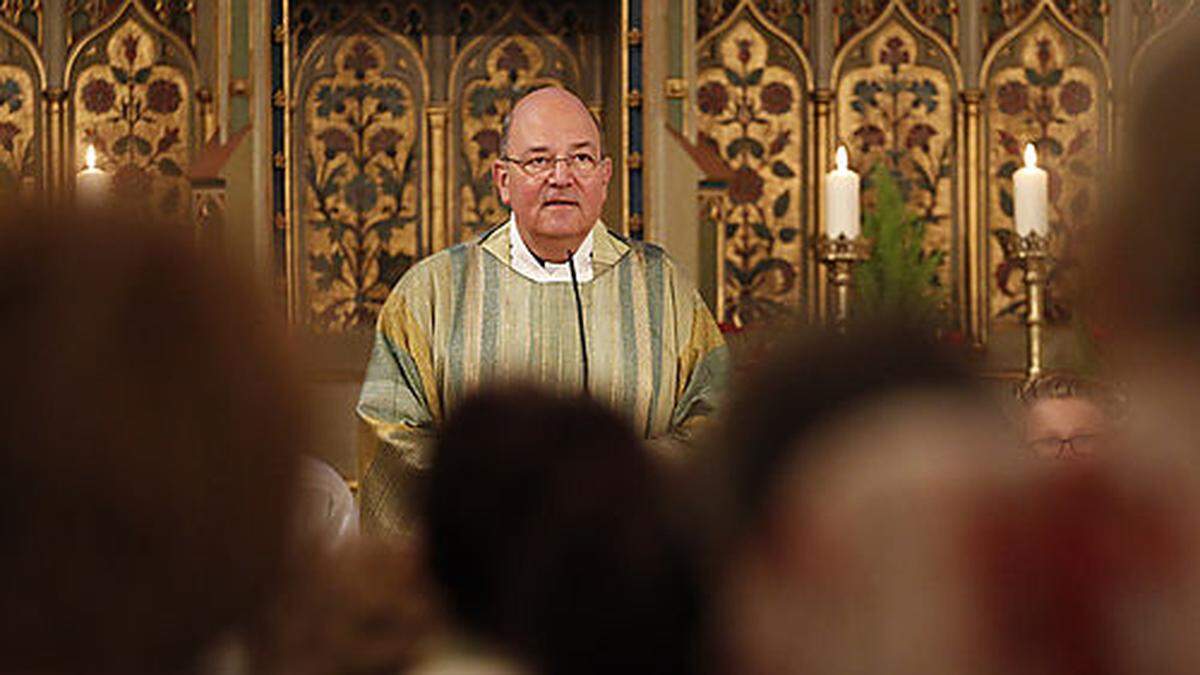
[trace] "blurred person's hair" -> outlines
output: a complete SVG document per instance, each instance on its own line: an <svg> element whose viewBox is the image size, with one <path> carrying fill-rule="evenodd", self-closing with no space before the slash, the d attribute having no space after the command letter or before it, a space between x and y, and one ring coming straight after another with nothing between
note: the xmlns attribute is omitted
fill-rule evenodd
<svg viewBox="0 0 1200 675"><path fill-rule="evenodd" d="M116 214L18 210L13 206L0 226L0 378L7 390L0 412L0 548L0 630L3 634L0 669L45 672L181 672L191 670L208 647L254 624L281 576L297 452L302 448L304 415L272 314L255 299L256 289L245 273L202 259L178 223L137 223Z"/></svg>
<svg viewBox="0 0 1200 675"><path fill-rule="evenodd" d="M666 506L654 463L638 438L613 411L583 397L558 398L534 389L519 388L478 393L459 407L443 428L433 460L424 501L430 569L455 620L470 634L496 646L545 675L568 673L683 673L692 659L689 639L694 620L692 580L665 515Z"/></svg>
<svg viewBox="0 0 1200 675"><path fill-rule="evenodd" d="M1023 382L1016 388L1016 400L1025 408L1031 407L1044 400L1069 399L1079 399L1087 401L1095 405L1111 420L1118 420L1124 412L1124 405L1120 392L1116 387L1099 380L1091 379L1064 372L1046 374Z"/></svg>
<svg viewBox="0 0 1200 675"><path fill-rule="evenodd" d="M733 522L726 524L737 532L760 525L773 492L775 481L785 467L805 461L806 445L799 441L836 417L893 394L927 390L947 390L969 396L979 394L964 361L921 328L891 321L852 324L844 334L827 331L800 330L776 346L768 357L736 387L715 440L730 500Z"/></svg>

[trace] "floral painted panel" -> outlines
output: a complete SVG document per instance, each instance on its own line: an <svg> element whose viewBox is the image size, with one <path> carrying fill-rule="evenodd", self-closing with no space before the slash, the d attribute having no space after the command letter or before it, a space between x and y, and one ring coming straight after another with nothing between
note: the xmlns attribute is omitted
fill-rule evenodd
<svg viewBox="0 0 1200 675"><path fill-rule="evenodd" d="M984 13L983 28L985 35L985 45L990 46L1007 31L1018 24L1043 2L1053 2L1065 19L1100 43L1107 44L1109 15L1111 10L1109 0L986 0L981 9Z"/></svg>
<svg viewBox="0 0 1200 675"><path fill-rule="evenodd" d="M892 0L834 0L833 11L835 17L836 33L836 45L840 47L856 34L865 29L880 16Z"/></svg>
<svg viewBox="0 0 1200 675"><path fill-rule="evenodd" d="M119 197L141 204L156 214L169 217L186 215L188 187L183 171L189 163L191 135L191 88L183 70L164 60L159 38L132 16L105 37L100 35L101 52L74 79L71 99L74 118L72 143L76 171L83 167L86 149L89 145L96 147L99 167L114 173L114 190Z"/></svg>
<svg viewBox="0 0 1200 675"><path fill-rule="evenodd" d="M836 17L837 35L837 46L843 45L855 35L869 27L889 6L901 0L834 0L833 11ZM953 0L902 0L903 4L917 21L938 33L951 45L957 44L958 9L960 3Z"/></svg>
<svg viewBox="0 0 1200 675"><path fill-rule="evenodd" d="M1174 22L1183 12L1196 4L1196 0L1133 0L1134 28L1134 44L1139 46L1143 45L1154 36Z"/></svg>
<svg viewBox="0 0 1200 675"><path fill-rule="evenodd" d="M696 104L698 116L698 141L720 156L734 171L720 207L726 247L717 253L724 258L724 278L717 280L723 287L719 321L741 326L765 320L801 303L809 256L805 231L805 86L802 78L808 67L799 54L767 31L754 13L743 9L738 19L702 44L698 62L699 72Z"/></svg>
<svg viewBox="0 0 1200 675"><path fill-rule="evenodd" d="M578 90L578 65L572 56L544 37L517 35L508 35L460 55L467 77L463 77L455 99L462 102L456 106L454 169L451 184L457 187L454 230L456 240L460 241L506 220L508 213L492 184L491 169L500 152L499 145L503 119L518 99L531 90L549 84L557 84Z"/></svg>
<svg viewBox="0 0 1200 675"><path fill-rule="evenodd" d="M145 10L153 14L160 23L193 48L195 44L195 20L196 0L67 0L64 12L67 24L67 36L68 44L74 44L111 15L120 11L129 3L141 3Z"/></svg>
<svg viewBox="0 0 1200 675"><path fill-rule="evenodd" d="M395 0L374 0L368 4L358 0L303 0L290 4L290 33L292 37L293 54L303 54L315 38L329 31L353 15L361 15L364 9L374 23L394 33L416 38L424 34L429 20L426 10L427 2L403 2Z"/></svg>
<svg viewBox="0 0 1200 675"><path fill-rule="evenodd" d="M738 11L743 4L754 3L763 18L787 35L806 51L811 44L813 0L698 0L696 6L697 40L701 39L713 30L729 16Z"/></svg>
<svg viewBox="0 0 1200 675"><path fill-rule="evenodd" d="M876 164L886 167L895 177L909 210L920 217L925 229L924 248L928 256L946 261L940 265L936 278L929 280L939 294L950 302L961 263L955 253L961 234L954 226L960 220L955 187L956 163L955 84L952 58L912 30L905 19L893 18L846 56L849 67L841 72L838 84L836 130L839 143L846 144L856 170L868 177ZM864 201L868 209L873 205L873 189L868 185L864 187Z"/></svg>
<svg viewBox="0 0 1200 675"><path fill-rule="evenodd" d="M393 284L421 256L420 141L422 107L420 81L408 82L397 71L406 66L385 49L388 39L372 34L350 34L314 64L311 74L302 73L303 92L299 187L302 282L303 310L308 324L320 332L336 332L371 327Z"/></svg>
<svg viewBox="0 0 1200 675"><path fill-rule="evenodd" d="M42 41L42 21L43 13L42 0L7 0L0 4L0 16L10 25L27 36L36 45L40 45Z"/></svg>
<svg viewBox="0 0 1200 675"><path fill-rule="evenodd" d="M13 65L0 65L0 194L7 194L32 188L39 172L39 158L36 121L36 89L29 71Z"/></svg>
<svg viewBox="0 0 1200 675"><path fill-rule="evenodd" d="M1051 323L1069 321L1069 271L1074 264L1077 236L1094 220L1097 203L1097 169L1104 160L1109 121L1106 112L1103 68L1098 55L1048 16L1001 50L986 80L987 223L989 227L991 270L990 309L994 319L1015 321L1025 312L1025 298L1020 269L1006 260L1004 251L1014 237L1012 175L1023 163L1022 152L1026 143L1034 143L1038 152L1038 163L1049 172L1050 227L1058 242L1055 253L1060 263L1051 271L1047 299L1047 318Z"/></svg>
<svg viewBox="0 0 1200 675"><path fill-rule="evenodd" d="M582 58L586 58L586 37L590 34L595 36L603 11L612 11L605 3L579 2L568 0L524 0L520 2L493 0L459 0L453 18L453 42L455 53L465 48L473 38L498 33L495 29L516 11L537 26L536 31L528 27L523 31L516 31L527 35L542 34L555 36L574 53Z"/></svg>
<svg viewBox="0 0 1200 675"><path fill-rule="evenodd" d="M42 173L42 156L40 101L41 84L38 80L38 64L29 44L6 30L0 30L0 194L11 194L16 191L30 192L37 187Z"/></svg>
<svg viewBox="0 0 1200 675"><path fill-rule="evenodd" d="M765 18L790 37L803 49L807 50L810 46L810 37L812 4L812 0L754 0L757 7Z"/></svg>

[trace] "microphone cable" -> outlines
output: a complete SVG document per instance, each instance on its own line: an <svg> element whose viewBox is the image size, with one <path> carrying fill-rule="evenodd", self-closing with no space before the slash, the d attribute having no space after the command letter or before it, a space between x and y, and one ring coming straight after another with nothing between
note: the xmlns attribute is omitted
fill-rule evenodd
<svg viewBox="0 0 1200 675"><path fill-rule="evenodd" d="M568 264L570 271L577 312L577 317L581 347L582 361L583 390L585 394L590 394L588 354L582 305L576 271L573 260L574 251L568 250Z"/></svg>

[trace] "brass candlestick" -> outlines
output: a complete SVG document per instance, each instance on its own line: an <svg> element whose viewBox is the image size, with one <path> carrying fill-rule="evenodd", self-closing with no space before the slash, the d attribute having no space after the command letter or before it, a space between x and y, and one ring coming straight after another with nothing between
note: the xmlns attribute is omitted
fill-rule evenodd
<svg viewBox="0 0 1200 675"><path fill-rule="evenodd" d="M1016 237L1011 255L1024 263L1024 273L1023 277L1027 293L1026 334L1027 350L1026 377L1031 381L1043 373L1042 334L1045 321L1045 291L1050 254L1049 237L1032 232L1024 237Z"/></svg>
<svg viewBox="0 0 1200 675"><path fill-rule="evenodd" d="M818 240L816 248L819 260L826 267L829 281L834 293L833 323L836 330L844 333L850 314L853 274L854 267L867 259L870 252L870 242L862 237L850 239L841 233L837 238L823 237Z"/></svg>

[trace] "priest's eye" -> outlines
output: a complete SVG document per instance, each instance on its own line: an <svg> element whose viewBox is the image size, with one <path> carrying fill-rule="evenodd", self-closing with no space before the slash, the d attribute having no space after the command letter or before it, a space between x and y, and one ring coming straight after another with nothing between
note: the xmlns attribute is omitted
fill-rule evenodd
<svg viewBox="0 0 1200 675"><path fill-rule="evenodd" d="M522 164L523 168L527 171L537 173L546 171L553 165L553 161L550 157L540 156L526 159Z"/></svg>
<svg viewBox="0 0 1200 675"><path fill-rule="evenodd" d="M589 153L583 152L579 152L571 155L571 163L572 167L576 172L585 173L593 171L596 167L597 163L597 159Z"/></svg>

